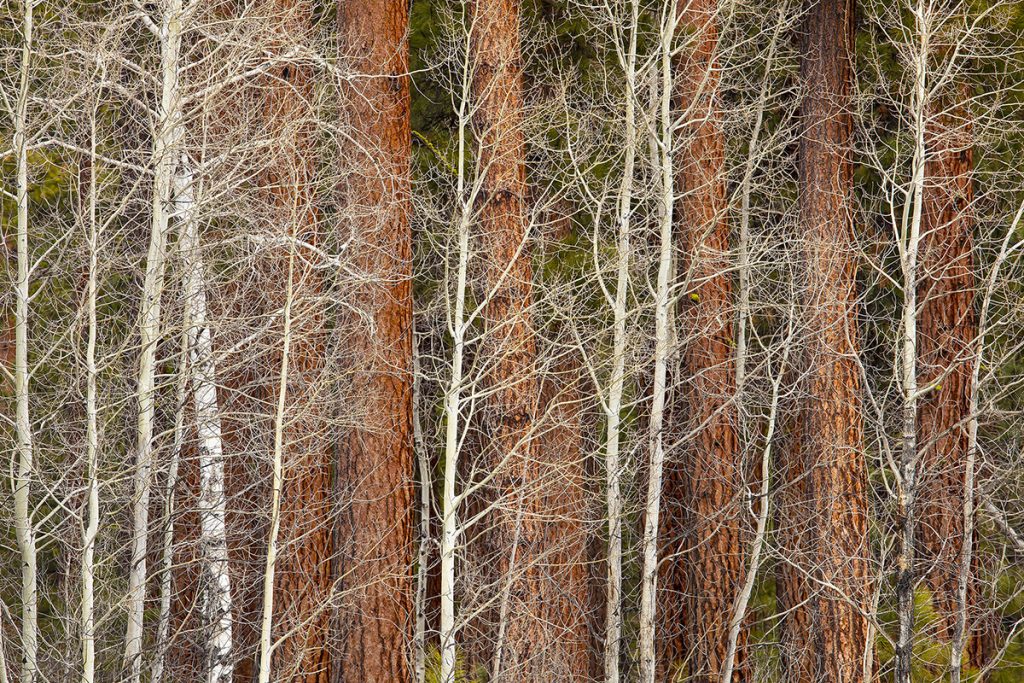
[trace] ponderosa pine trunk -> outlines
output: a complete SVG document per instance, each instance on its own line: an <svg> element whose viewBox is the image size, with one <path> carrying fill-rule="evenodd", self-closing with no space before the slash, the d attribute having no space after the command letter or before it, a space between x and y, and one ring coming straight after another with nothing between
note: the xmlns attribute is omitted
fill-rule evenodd
<svg viewBox="0 0 1024 683"><path fill-rule="evenodd" d="M746 539L744 518L742 450L737 431L736 382L733 353L734 308L724 166L725 144L719 108L718 18L716 0L679 0L680 30L689 36L675 65L675 110L684 115L676 177L677 194L676 229L681 252L681 278L690 284L678 307L678 335L682 342L682 397L672 414L677 423L669 428L674 433L692 433L681 449L681 457L666 466L663 497L665 550L662 568L661 670L666 677L685 667L694 681L719 683L727 651L730 617L737 594L744 584ZM745 681L744 638L741 631L732 680Z"/></svg>
<svg viewBox="0 0 1024 683"><path fill-rule="evenodd" d="M289 256L298 241L315 246L319 241L314 195L313 77L309 66L285 61L267 76L263 113L268 131L276 142L262 179L275 231L287 246L267 265L275 282L273 307L281 311L291 293L287 384L273 390L275 405L281 400L280 392L285 390L282 444L282 473L279 536L273 587L274 640L281 639L272 655L273 680L292 683L326 683L330 680L329 601L332 593L331 462L333 455L329 435L329 421L320 396L326 378L324 312L320 303L323 287L319 274L307 258ZM311 31L312 4L304 0L268 0L267 5L271 48L285 54ZM280 366L280 357L271 367Z"/></svg>
<svg viewBox="0 0 1024 683"><path fill-rule="evenodd" d="M919 514L917 530L917 553L938 617L935 636L941 643L950 641L958 605L957 590L961 550L964 535L963 510L965 466L969 447L968 425L971 412L972 370L978 326L974 303L977 286L973 255L973 155L970 129L962 120L963 111L939 114L926 132L929 157L925 167L924 206L918 296L921 305L918 323L918 386L932 388L920 399L917 428L920 459ZM975 667L983 665L983 639L974 633L968 640L968 665ZM971 616L976 598L976 587L969 583L967 613Z"/></svg>
<svg viewBox="0 0 1024 683"><path fill-rule="evenodd" d="M856 284L857 254L853 229L852 189L853 169L851 160L854 0L809 0L805 8L800 67L804 96L801 107L802 133L799 144L799 223L803 241L804 358L793 432L784 454L784 489L780 498L780 530L783 556L779 586L780 609L786 610L783 638L784 658L790 683L853 683L862 681L867 657L867 613L869 594L866 477L861 406Z"/></svg>
<svg viewBox="0 0 1024 683"><path fill-rule="evenodd" d="M410 679L409 649L413 634L413 527L415 458L413 450L412 263L410 165L411 142L408 64L408 2L397 0L347 0L337 4L342 54L354 74L344 114L354 140L350 170L344 182L352 233L358 241L357 265L365 279L356 292L356 301L373 322L365 335L360 333L354 355L353 391L366 424L346 435L339 454L338 475L344 499L339 518L340 579L345 595L340 627L340 660L333 680L339 683L387 683Z"/></svg>
<svg viewBox="0 0 1024 683"><path fill-rule="evenodd" d="M543 681L546 673L531 666L545 648L536 566L543 540L537 520L542 497L537 480L538 461L532 434L536 417L539 385L536 375L536 342L531 313L533 275L527 231L522 69L519 32L520 10L519 0L474 0L470 7L471 20L470 53L472 65L471 97L475 108L472 124L477 144L476 165L482 175L476 197L476 233L486 258L482 285L489 297L483 311L486 338L484 351L486 399L483 422L484 436L476 470L493 476L481 492L482 504L494 506L472 529L474 562L481 568L480 576L498 595L500 606L482 615L468 651L491 671L491 681Z"/></svg>

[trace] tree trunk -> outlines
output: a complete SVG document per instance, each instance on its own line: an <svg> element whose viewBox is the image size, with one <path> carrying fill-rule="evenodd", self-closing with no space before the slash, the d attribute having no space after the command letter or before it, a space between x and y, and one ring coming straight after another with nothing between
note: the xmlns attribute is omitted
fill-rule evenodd
<svg viewBox="0 0 1024 683"><path fill-rule="evenodd" d="M133 486L132 537L128 597L128 622L126 631L124 661L130 683L138 683L141 674L145 600L146 596L149 507L152 479L156 385L157 346L161 336L161 303L166 263L166 244L172 200L173 179L183 133L180 87L180 52L184 9L181 0L170 0L163 13L159 32L161 55L160 100L152 154L154 168L149 245L144 267L145 273L140 310L140 356L136 396L138 407L136 432L137 446Z"/></svg>
<svg viewBox="0 0 1024 683"><path fill-rule="evenodd" d="M270 277L281 283L274 287L273 310L288 308L287 355L277 354L282 377L275 390L273 403L279 405L280 467L278 533L273 583L273 633L276 641L272 659L274 680L296 683L327 683L330 679L330 649L329 644L332 544L330 466L333 453L330 443L329 424L322 398L326 378L324 313L320 302L323 286L317 270L303 255L295 256L296 242L317 246L318 221L314 199L314 166L313 79L308 66L285 61L272 72L266 87L264 115L276 144L263 176L275 235L288 243L288 254L277 255L268 266ZM304 42L311 29L312 4L303 0L269 0L267 4L271 48L283 54Z"/></svg>
<svg viewBox="0 0 1024 683"><path fill-rule="evenodd" d="M340 563L346 602L341 611L340 645L341 659L334 680L339 683L408 681L410 674L409 648L413 637L413 504L415 461L413 448L412 283L410 168L411 141L408 66L408 3L397 0L353 0L337 4L343 54L354 73L361 75L351 82L345 110L354 140L352 166L344 182L351 229L359 241L357 264L365 279L356 292L356 303L368 314L373 324L354 350L353 392L364 414L365 426L353 430L343 439L338 470L344 497L338 538L342 540Z"/></svg>
<svg viewBox="0 0 1024 683"><path fill-rule="evenodd" d="M856 247L853 234L851 141L852 135L851 97L854 14L853 0L811 0L806 7L800 72L806 93L802 105L803 130L799 145L800 223L803 235L804 279L804 353L801 402L785 461L785 491L780 512L784 560L780 585L781 608L786 610L784 652L789 680L794 683L850 683L862 681L866 657L867 612L869 597L866 479L859 370L856 358L859 348L856 308Z"/></svg>
<svg viewBox="0 0 1024 683"><path fill-rule="evenodd" d="M744 520L742 450L737 432L736 383L733 354L733 297L724 165L724 138L718 106L719 65L717 57L718 25L716 0L680 1L680 29L689 35L676 66L674 109L685 116L677 172L677 234L681 249L682 278L690 284L680 305L678 334L683 341L682 409L676 413L682 424L672 426L673 433L693 434L684 445L682 457L666 469L664 539L668 561L663 566L662 670L667 676L686 664L693 681L719 681L727 650L730 614L737 595L744 583L748 524ZM744 637L739 638L733 681L744 680Z"/></svg>
<svg viewBox="0 0 1024 683"><path fill-rule="evenodd" d="M488 392L483 421L485 440L476 470L494 475L479 494L489 511L479 519L470 552L489 593L500 586L502 607L483 614L468 651L482 664L489 663L492 681L541 681L546 677L531 664L549 644L542 639L537 561L543 549L542 528L536 523L541 496L537 480L537 450L533 440L539 387L536 375L536 344L531 313L533 276L525 211L525 147L523 131L522 68L519 31L520 7L518 0L475 0L471 5L470 55L473 66L471 90L475 110L472 123L477 143L476 165L481 174L475 206L482 253L487 254L482 283L487 295L483 316L486 330L484 384Z"/></svg>
<svg viewBox="0 0 1024 683"><path fill-rule="evenodd" d="M31 256L29 245L29 193L27 117L31 61L33 50L33 2L22 2L21 32L22 43L19 85L14 118L14 147L17 159L16 224L17 279L15 289L15 334L14 389L16 404L15 426L17 445L17 471L12 477L14 505L14 524L21 569L21 682L34 683L38 672L38 606L36 529L32 511L31 486L35 468L32 422L30 416L30 399L29 332Z"/></svg>
<svg viewBox="0 0 1024 683"><path fill-rule="evenodd" d="M921 464L919 494L918 555L938 616L936 637L944 643L951 639L957 607L958 568L963 536L964 467L967 459L974 345L979 331L974 305L976 286L973 255L973 177L972 141L969 128L958 122L959 114L941 114L927 130L929 158L925 166L924 207L918 295L921 305L918 327L918 385L932 388L921 398L917 424ZM972 638L968 647L969 665L976 667L982 664L977 638ZM976 590L972 584L968 593L967 613L972 614Z"/></svg>
<svg viewBox="0 0 1024 683"><path fill-rule="evenodd" d="M654 683L657 675L658 659L656 655L659 559L659 537L666 436L664 432L667 389L667 368L672 349L673 334L670 328L674 202L675 198L673 163L672 68L672 52L677 21L674 4L669 4L661 20L661 30L658 60L660 81L657 89L659 106L657 133L652 132L652 145L657 151L657 169L660 174L658 271L654 307L655 328L654 335L654 367L648 439L647 487L643 511L644 525L641 546L642 559L639 628L640 683Z"/></svg>

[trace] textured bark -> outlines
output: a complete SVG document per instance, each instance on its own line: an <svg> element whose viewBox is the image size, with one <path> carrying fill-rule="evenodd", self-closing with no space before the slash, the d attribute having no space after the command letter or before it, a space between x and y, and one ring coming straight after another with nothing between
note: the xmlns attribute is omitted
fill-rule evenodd
<svg viewBox="0 0 1024 683"><path fill-rule="evenodd" d="M539 388L535 370L536 344L530 311L533 273L527 239L525 208L525 158L518 0L477 0L471 4L472 29L470 50L473 63L471 94L476 109L472 121L478 151L477 166L482 174L476 200L477 232L486 261L482 284L491 295L483 313L487 336L484 350L485 386L489 393L484 410L482 448L475 470L495 475L481 491L482 504L498 504L478 522L470 550L480 579L500 594L501 608L485 611L472 631L467 631L467 648L476 663L490 668L493 681L547 680L540 666L542 651L551 644L544 641L537 562L543 549L543 529L538 523L542 495L537 486L539 464L533 434Z"/></svg>
<svg viewBox="0 0 1024 683"><path fill-rule="evenodd" d="M958 567L963 539L963 510L965 466L969 444L968 423L971 408L972 366L978 323L974 307L976 283L973 259L972 171L973 163L971 132L955 115L942 114L928 130L925 199L922 232L921 275L917 292L921 303L918 327L918 386L936 385L921 399L917 425L920 454L920 516L917 532L919 560L939 618L935 635L941 642L951 639L957 606ZM982 665L981 639L974 633L967 647L969 665L976 667ZM968 620L974 613L976 585L969 586ZM975 553L972 564L979 564Z"/></svg>
<svg viewBox="0 0 1024 683"><path fill-rule="evenodd" d="M307 683L327 683L329 674L329 639L332 541L330 493L330 462L334 454L329 442L327 412L318 395L323 391L326 371L324 360L324 315L319 303L323 284L306 259L297 259L292 278L293 297L283 449L283 476L280 518L279 552L274 580L274 639L285 636L272 655L274 680ZM312 75L308 67L288 63L275 69L266 85L264 109L269 134L279 140L263 177L271 218L279 233L315 245L317 241L317 218L313 202L313 168ZM303 0L272 0L265 5L272 20L270 44L282 52L309 32L311 5ZM288 257L284 252L269 265L271 283L289 278ZM274 311L284 306L286 285L273 286ZM280 359L269 367L280 367Z"/></svg>
<svg viewBox="0 0 1024 683"><path fill-rule="evenodd" d="M543 420L537 448L543 471L543 510L544 556L538 566L538 588L542 591L538 619L542 622L544 648L530 664L529 670L537 677L569 683L580 683L596 680L593 635L597 630L599 612L590 569L590 523L592 519L586 469L585 416L582 402L585 394L581 385L581 369L575 359L564 359L555 370L555 376L544 381L541 390Z"/></svg>
<svg viewBox="0 0 1024 683"><path fill-rule="evenodd" d="M789 682L861 682L864 672L869 594L866 481L859 372L856 357L859 347L856 317L856 249L853 236L851 139L852 135L851 99L854 14L852 0L816 0L807 3L801 55L801 75L806 93L802 104L803 130L799 145L800 223L804 241L804 361L796 428L784 457L786 489L780 503L784 564L781 569L780 606L786 610L784 652Z"/></svg>
<svg viewBox="0 0 1024 683"><path fill-rule="evenodd" d="M354 73L364 75L353 80L345 109L355 142L351 169L344 186L352 233L358 238L357 265L367 278L355 294L357 304L371 317L372 325L355 347L353 391L363 412L364 426L345 435L337 463L343 506L339 517L340 576L346 599L340 613L340 661L334 681L378 683L409 680L413 624L413 482L414 476L413 421L410 159L411 142L407 36L409 3L398 0L352 0L337 4L343 51Z"/></svg>
<svg viewBox="0 0 1024 683"><path fill-rule="evenodd" d="M679 0L680 29L690 35L676 64L674 107L686 113L676 175L677 197L676 228L681 249L682 278L689 283L678 316L678 333L682 341L682 396L678 406L671 411L673 433L697 432L684 444L681 456L666 467L663 497L665 558L672 560L662 563L661 670L666 677L686 665L692 681L719 681L728 648L728 631L733 604L744 582L746 536L744 532L742 450L737 435L735 397L736 381L733 357L733 305L724 165L724 138L718 106L719 66L717 56L718 31L715 0ZM745 681L744 636L739 640L733 681Z"/></svg>

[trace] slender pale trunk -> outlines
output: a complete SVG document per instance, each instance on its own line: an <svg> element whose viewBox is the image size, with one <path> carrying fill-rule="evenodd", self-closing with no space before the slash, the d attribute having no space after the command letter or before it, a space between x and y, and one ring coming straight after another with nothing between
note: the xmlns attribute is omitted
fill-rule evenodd
<svg viewBox="0 0 1024 683"><path fill-rule="evenodd" d="M995 288L1001 268L1011 252L1020 249L1024 242L1020 241L1010 244L1024 216L1024 202L1019 207L1004 237L999 253L991 267L980 309L972 363L969 390L970 394L967 430L967 445L964 469L964 485L962 510L960 548L956 569L956 598L947 671L951 683L960 683L962 676L963 657L968 635L969 590L972 577L975 501L975 472L978 444L980 375L985 355L985 339L988 330L990 309Z"/></svg>
<svg viewBox="0 0 1024 683"><path fill-rule="evenodd" d="M429 575L428 568L430 557L431 536L430 531L432 511L431 493L433 482L429 452L423 437L420 410L421 390L421 378L418 347L414 329L413 334L413 383L412 416L413 435L419 473L419 541L417 564L415 607L414 660L413 674L415 683L426 683L426 645L427 631L426 622L427 592Z"/></svg>
<svg viewBox="0 0 1024 683"><path fill-rule="evenodd" d="M175 505L179 465L184 438L184 416L188 385L188 370L189 330L191 326L186 308L184 326L181 336L176 393L176 407L170 458L165 486L164 525L161 555L159 612L150 683L162 683L165 661L169 645L171 608L173 584L174 537L175 531L174 517L177 513Z"/></svg>
<svg viewBox="0 0 1024 683"><path fill-rule="evenodd" d="M458 115L458 166L456 195L460 205L457 239L458 246L455 300L449 330L453 338L451 365L451 377L445 400L445 416L446 422L442 503L440 612L441 683L456 683L456 639L457 631L455 601L456 557L459 535L458 508L462 498L455 493L459 466L461 399L466 331L465 310L469 253L470 225L472 206L466 195L465 178L465 150L468 122L467 118L469 69L467 62L463 71L462 90Z"/></svg>
<svg viewBox="0 0 1024 683"><path fill-rule="evenodd" d="M277 402L274 423L274 447L272 457L272 484L271 521L265 565L260 633L259 666L258 683L270 683L271 678L272 642L272 631L274 620L274 593L278 546L278 539L281 523L281 501L283 485L283 462L288 380L292 322L293 282L295 267L295 255L293 246L289 255L283 319L282 347Z"/></svg>
<svg viewBox="0 0 1024 683"><path fill-rule="evenodd" d="M38 608L36 534L31 512L30 491L34 467L33 441L29 407L29 393L30 369L28 364L30 279L28 195L29 186L28 173L27 113L29 93L29 73L32 54L34 0L22 0L22 53L19 91L15 109L14 132L14 145L17 161L17 281L15 289L15 360L14 369L16 408L15 423L18 461L14 484L14 518L16 537L21 559L22 649L21 683L34 683L37 674Z"/></svg>
<svg viewBox="0 0 1024 683"><path fill-rule="evenodd" d="M786 376L787 366L793 338L793 312L791 308L790 317L790 333L783 351L783 357L776 375L772 382L772 394L760 463L760 477L761 487L758 494L759 506L755 532L751 546L749 563L742 587L736 596L729 622L726 654L721 667L720 683L732 683L737 651L743 624L755 585L767 534L770 511L770 494L772 451L777 425L782 382Z"/></svg>
<svg viewBox="0 0 1024 683"><path fill-rule="evenodd" d="M95 543L99 527L99 494L98 465L99 442L98 429L96 345L97 337L97 297L99 230L97 222L97 178L96 131L97 103L91 111L90 124L90 135L87 222L89 257L87 292L87 308L88 328L85 358L86 368L86 466L87 514L84 531L81 572L82 590L81 620L82 642L82 683L94 683L96 662L95 643L94 587L95 571Z"/></svg>
<svg viewBox="0 0 1024 683"><path fill-rule="evenodd" d="M176 209L184 274L184 296L187 308L192 393L196 420L200 476L199 506L200 540L203 568L202 599L206 649L206 678L209 683L229 683L233 675L232 652L232 601L228 562L225 520L226 502L224 479L224 460L220 412L216 391L216 374L211 331L207 321L206 282L195 205L195 180L188 158L183 154L175 177Z"/></svg>
<svg viewBox="0 0 1024 683"><path fill-rule="evenodd" d="M912 168L911 211L905 211L901 232L901 254L903 281L901 385L903 393L903 426L898 485L898 509L901 543L896 582L898 625L895 677L897 683L911 683L914 629L914 562L916 513L918 400L917 377L917 320L918 254L922 222L925 169L925 99L928 50L928 34L924 3L920 1L914 16L920 42L916 67L913 103L915 146Z"/></svg>
<svg viewBox="0 0 1024 683"><path fill-rule="evenodd" d="M604 674L606 683L618 683L622 632L622 523L623 507L621 489L622 467L620 461L620 429L625 367L627 300L629 286L630 230L633 207L633 184L637 141L635 120L637 33L639 3L635 0L630 3L631 13L630 32L627 51L623 63L625 80L624 123L626 133L621 184L619 188L617 262L616 286L614 299L613 362L606 412L607 429L605 458L608 537L605 640L604 645Z"/></svg>
<svg viewBox="0 0 1024 683"><path fill-rule="evenodd" d="M671 96L672 92L672 46L676 20L675 3L670 1L667 5L661 34L660 137L658 144L660 156L661 186L660 208L661 212L659 262L655 306L655 363L649 439L648 483L644 510L645 520L642 542L642 561L640 621L640 683L654 683L656 674L656 622L659 518L665 453L663 433L667 370L670 348L669 310L671 303L672 241L674 186Z"/></svg>
<svg viewBox="0 0 1024 683"><path fill-rule="evenodd" d="M153 429L155 402L156 353L161 334L160 313L166 261L166 243L178 146L182 137L182 117L178 78L183 13L182 0L168 0L159 31L161 51L161 94L153 146L154 169L151 225L140 311L140 356L136 398L138 403L136 464L133 477L132 536L128 596L128 614L124 659L130 683L139 683L141 671L144 611L147 574L147 547L149 528L149 503L152 483Z"/></svg>

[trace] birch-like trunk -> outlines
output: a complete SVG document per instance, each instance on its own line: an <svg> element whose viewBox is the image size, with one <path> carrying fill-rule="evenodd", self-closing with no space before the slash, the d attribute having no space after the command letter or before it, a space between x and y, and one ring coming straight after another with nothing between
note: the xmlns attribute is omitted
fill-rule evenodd
<svg viewBox="0 0 1024 683"><path fill-rule="evenodd" d="M460 440L461 395L463 380L463 361L467 328L465 317L471 210L472 202L466 197L465 176L465 150L468 122L467 110L469 85L469 70L467 62L463 68L462 93L458 115L458 145L457 196L460 206L457 240L458 246L455 300L449 330L453 338L450 381L445 400L445 458L442 503L440 602L440 637L441 657L440 683L456 683L456 623L455 600L456 553L459 537L458 508L462 498L456 494Z"/></svg>
<svg viewBox="0 0 1024 683"><path fill-rule="evenodd" d="M665 455L663 434L667 368L672 336L669 327L669 315L671 302L672 236L674 194L674 178L672 156L672 46L676 20L675 3L670 1L667 5L662 27L660 55L661 67L660 102L660 138L658 142L661 177L660 221L660 244L655 309L655 366L650 421L648 482L644 512L645 520L642 543L643 556L639 634L640 683L654 683L656 674L656 623L659 519L663 470Z"/></svg>
<svg viewBox="0 0 1024 683"><path fill-rule="evenodd" d="M268 541L264 575L262 612L261 616L258 683L271 683L272 635L274 608L274 579L277 560L277 547L281 521L281 500L283 484L283 463L290 347L291 343L292 309L294 290L295 253L292 245L289 256L283 318L282 349L277 401L274 423L274 445L272 459L273 476L272 480L271 523Z"/></svg>
<svg viewBox="0 0 1024 683"><path fill-rule="evenodd" d="M791 307L789 334L783 350L783 356L775 378L771 382L772 389L771 400L760 463L760 477L761 487L758 494L759 506L755 532L750 551L750 559L743 585L736 597L730 618L726 651L721 670L720 683L732 683L737 651L742 627L756 582L767 534L770 511L770 495L772 451L777 425L782 382L786 375L786 370L793 339L794 321L794 312Z"/></svg>
<svg viewBox="0 0 1024 683"><path fill-rule="evenodd" d="M629 285L630 229L633 206L633 181L636 152L636 131L635 114L638 1L630 2L631 12L630 35L626 54L621 58L625 80L624 124L626 133L622 176L618 200L618 229L616 286L614 299L613 362L606 412L607 425L605 467L606 471L608 529L609 533L607 562L606 615L604 650L604 671L606 683L618 683L622 630L622 522L623 506L621 494L620 427L624 381L628 289Z"/></svg>
<svg viewBox="0 0 1024 683"><path fill-rule="evenodd" d="M13 142L17 160L16 202L17 206L17 280L15 290L15 348L14 385L16 404L15 424L18 462L14 482L14 513L15 533L21 561L22 645L21 683L34 683L37 671L38 623L37 561L35 530L30 501L31 480L34 472L32 431L29 408L29 392L30 370L28 362L29 281L31 268L29 251L27 110L29 93L29 75L33 46L33 0L22 0L22 45L19 90L15 110Z"/></svg>
<svg viewBox="0 0 1024 683"><path fill-rule="evenodd" d="M412 331L413 352L412 366L413 374L412 421L415 448L419 473L419 543L417 559L417 568L415 602L414 657L413 675L415 683L426 683L426 613L431 537L430 531L431 511L432 473L429 454L423 437L420 412L421 384L419 353L415 330Z"/></svg>
<svg viewBox="0 0 1024 683"><path fill-rule="evenodd" d="M188 330L192 391L196 419L200 473L199 510L201 548L203 569L202 600L206 650L206 680L210 683L229 683L232 678L232 604L225 521L226 499L224 480L224 460L220 414L216 391L216 375L211 332L207 319L206 283L195 209L194 188L195 179L187 157L182 155L175 181L177 218L179 225L184 275L184 294L190 326Z"/></svg>
<svg viewBox="0 0 1024 683"><path fill-rule="evenodd" d="M128 612L124 659L129 683L138 683L141 675L144 610L147 574L147 545L149 529L149 502L152 484L153 430L155 399L156 352L160 336L160 312L166 260L166 243L178 147L182 137L182 114L178 80L180 69L179 59L183 13L182 0L168 0L159 29L161 56L161 93L153 149L154 169L151 225L140 311L140 355L136 397L138 403L136 460L133 481L132 544L127 602Z"/></svg>
<svg viewBox="0 0 1024 683"><path fill-rule="evenodd" d="M191 326L186 309L179 356L175 417L172 440L172 446L165 487L164 524L161 555L159 613L153 660L150 679L151 683L161 683L167 651L169 647L171 605L173 586L173 572L175 521L176 509L175 503L180 459L184 437L184 416L188 385L188 362L189 340L188 333Z"/></svg>
<svg viewBox="0 0 1024 683"><path fill-rule="evenodd" d="M895 678L897 683L911 683L914 625L914 558L916 511L918 390L917 385L917 266L923 208L923 198L925 171L925 94L928 51L928 36L924 3L919 1L914 18L920 42L915 74L913 106L915 148L912 167L911 214L905 209L901 229L901 262L903 277L902 338L901 380L903 392L903 426L898 485L898 508L901 548L898 560L896 584L898 620Z"/></svg>
<svg viewBox="0 0 1024 683"><path fill-rule="evenodd" d="M1011 248L1010 243L1024 216L1024 203L1021 203L1005 236L989 275L979 313L976 347L973 360L970 389L970 407L968 415L968 440L964 476L964 494L962 512L962 537L957 569L957 581L956 610L953 624L948 671L950 683L961 683L963 658L968 633L968 594L972 571L975 505L975 473L978 443L978 425L980 371L984 361L985 339L988 329L991 304L1000 269L1010 254L1024 246L1024 241L1016 241Z"/></svg>
<svg viewBox="0 0 1024 683"><path fill-rule="evenodd" d="M82 683L93 683L95 679L96 656L95 649L95 617L94 613L95 593L95 541L99 530L98 429L96 345L97 337L97 297L99 230L97 222L97 172L96 135L97 101L91 112L87 211L86 215L89 256L87 291L87 310L88 328L85 358L86 368L86 482L87 498L81 569L82 593L81 616L82 660Z"/></svg>

